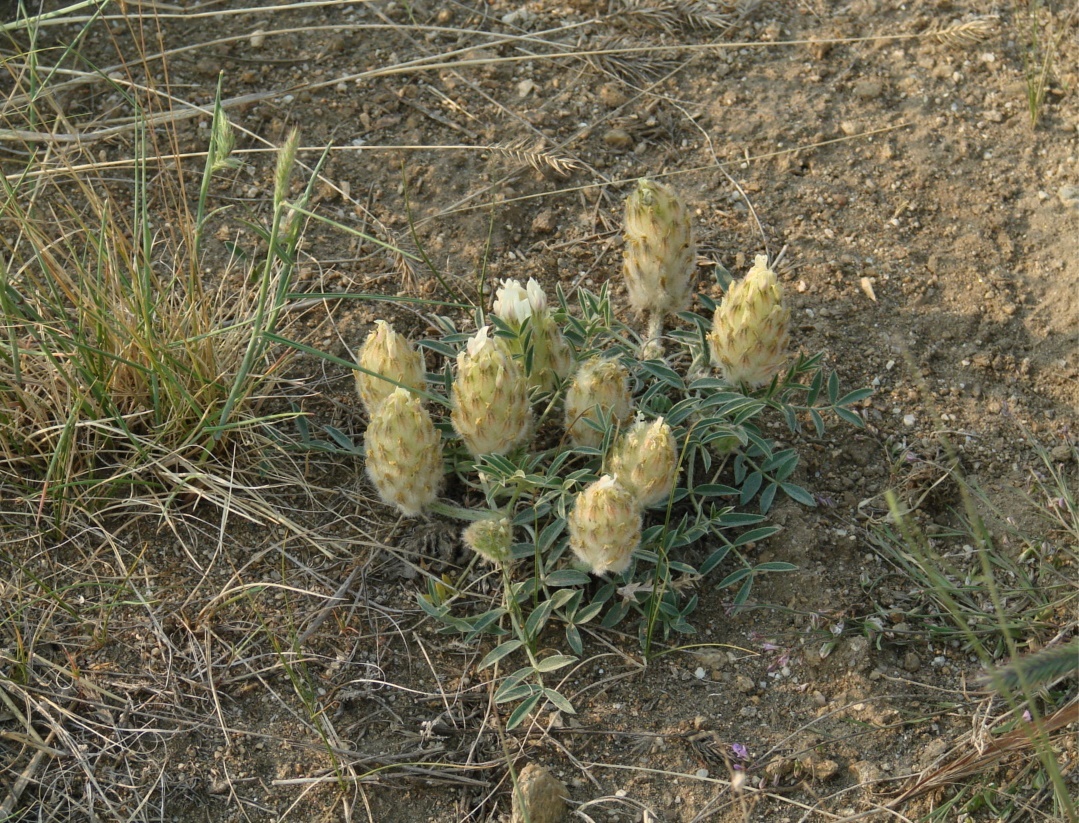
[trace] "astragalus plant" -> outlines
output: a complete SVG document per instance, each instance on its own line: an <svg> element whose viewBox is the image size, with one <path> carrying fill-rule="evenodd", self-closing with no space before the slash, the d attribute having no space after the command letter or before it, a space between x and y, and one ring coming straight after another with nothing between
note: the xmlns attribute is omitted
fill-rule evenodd
<svg viewBox="0 0 1079 823"><path fill-rule="evenodd" d="M386 376L395 393L372 417L367 436L368 471L384 500L408 515L452 517L467 523L461 539L486 566L494 563L501 581L500 601L483 605L465 577L431 579L419 604L447 630L498 638L482 666L525 657L496 690L497 703L517 703L507 723L511 728L542 704L572 712L570 701L544 682L544 676L574 663L584 652L583 633L634 621L646 659L656 636L693 632L690 618L701 586L734 587L733 606L745 604L757 574L794 569L784 562L753 563L751 547L779 531L766 520L778 494L812 507L815 498L793 480L799 459L794 447L779 448L760 421L783 421L794 433L807 425L823 433L826 413L861 426L853 405L870 394L865 389L841 396L837 376L821 369L821 354L809 357L788 351L787 311L776 275L761 256L744 280L734 282L719 307L703 293L696 296L702 315L690 310L692 228L680 197L670 188L642 180L627 204L627 285L630 307L617 305L607 287L598 294L580 289L573 305L559 288L551 305L536 282L502 281L490 311L480 306L463 330L449 317L430 318L441 337L418 342L436 367L424 389L441 431L439 470L451 475L452 498L434 498L428 424L419 425L422 403L398 367ZM552 623L562 626L565 647L554 653L549 632ZM630 324L626 307L650 319L642 335ZM400 454L396 482L386 453ZM374 334L390 339L395 332L381 325ZM664 318L673 329L660 340ZM721 570L725 574L714 584L705 581ZM397 444L386 450L387 430ZM422 490L410 491L422 475Z"/></svg>

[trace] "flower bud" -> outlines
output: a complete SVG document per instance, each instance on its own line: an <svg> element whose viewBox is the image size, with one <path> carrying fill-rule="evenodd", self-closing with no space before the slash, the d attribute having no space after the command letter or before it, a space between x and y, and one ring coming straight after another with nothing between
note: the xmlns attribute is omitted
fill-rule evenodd
<svg viewBox="0 0 1079 823"><path fill-rule="evenodd" d="M690 215L682 199L668 186L641 178L628 198L625 207L625 240L623 272L626 279L630 305L638 315L651 312L661 315L675 313L688 307L692 296L696 256L696 247Z"/></svg>
<svg viewBox="0 0 1079 823"><path fill-rule="evenodd" d="M369 334L359 352L357 359L358 365L370 372L383 375L388 380L360 371L355 372L357 390L369 415L373 415L377 407L398 387L391 380L408 388L422 390L425 386L423 356L405 336L396 333L390 324L383 320L376 320L374 330Z"/></svg>
<svg viewBox="0 0 1079 823"><path fill-rule="evenodd" d="M513 527L509 518L503 517L495 519L485 519L473 522L463 531L462 540L467 546L486 560L497 565L502 565L509 560L513 537Z"/></svg>
<svg viewBox="0 0 1079 823"><path fill-rule="evenodd" d="M602 574L608 571L619 575L629 567L632 552L640 544L642 524L641 510L636 496L609 474L588 485L578 496L574 508L568 517L569 545L578 558L590 567L593 574Z"/></svg>
<svg viewBox="0 0 1079 823"><path fill-rule="evenodd" d="M528 436L531 424L531 410L528 398L528 387L520 363L512 358L500 339L489 337L485 326L467 342L466 347L457 357L457 374L453 385L451 418L454 428L474 457L483 454L504 454L522 443Z"/></svg>
<svg viewBox="0 0 1079 823"><path fill-rule="evenodd" d="M789 310L783 302L783 290L764 255L757 255L753 266L744 279L732 283L725 297L715 311L712 331L708 336L713 363L721 369L724 379L735 385L744 384L753 389L767 384L783 369L788 343Z"/></svg>
<svg viewBox="0 0 1079 823"><path fill-rule="evenodd" d="M534 278L530 278L525 289L517 280L507 279L497 291L493 311L501 319L519 336L507 342L511 353L524 363L525 357L525 336L532 351L531 364L528 380L530 386L545 392L552 390L556 384L556 380L567 376L572 366L572 359L569 347L547 308L547 299L540 285ZM523 334L526 321L530 327L530 333Z"/></svg>
<svg viewBox="0 0 1079 823"><path fill-rule="evenodd" d="M396 506L404 515L415 516L436 499L443 477L441 438L419 397L402 388L397 388L373 412L365 435L366 471L384 502Z"/></svg>
<svg viewBox="0 0 1079 823"><path fill-rule="evenodd" d="M572 442L577 446L600 447L604 434L588 424L588 420L599 422L601 411L618 423L628 422L633 410L629 386L629 374L626 368L618 361L597 356L583 363L578 369L565 397L565 426Z"/></svg>
<svg viewBox="0 0 1079 823"><path fill-rule="evenodd" d="M638 421L620 439L612 451L609 461L609 471L618 478L624 487L635 495L642 507L648 507L666 500L674 489L678 474L676 441L669 425L661 417L653 421Z"/></svg>

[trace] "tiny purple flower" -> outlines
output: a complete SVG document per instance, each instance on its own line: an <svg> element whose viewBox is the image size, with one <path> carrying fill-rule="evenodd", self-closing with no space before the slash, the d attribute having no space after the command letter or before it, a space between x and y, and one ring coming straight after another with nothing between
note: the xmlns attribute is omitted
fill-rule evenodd
<svg viewBox="0 0 1079 823"><path fill-rule="evenodd" d="M749 757L748 751L744 745L739 743L734 743L731 747L734 754L740 761L747 761Z"/></svg>

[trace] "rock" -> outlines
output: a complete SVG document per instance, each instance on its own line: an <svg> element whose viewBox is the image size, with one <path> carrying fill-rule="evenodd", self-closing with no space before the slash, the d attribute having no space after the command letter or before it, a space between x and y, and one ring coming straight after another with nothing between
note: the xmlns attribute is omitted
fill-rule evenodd
<svg viewBox="0 0 1079 823"><path fill-rule="evenodd" d="M855 84L853 91L855 97L864 100L869 100L879 98L883 91L883 85L880 80L872 79L866 79Z"/></svg>
<svg viewBox="0 0 1079 823"><path fill-rule="evenodd" d="M918 655L912 651L908 651L904 656L902 662L902 666L905 671L912 673L917 672L921 666L921 661Z"/></svg>
<svg viewBox="0 0 1079 823"><path fill-rule="evenodd" d="M532 231L537 234L550 234L556 227L553 211L548 208L538 213L532 222L531 227Z"/></svg>
<svg viewBox="0 0 1079 823"><path fill-rule="evenodd" d="M608 147L619 150L625 150L631 148L634 142L632 137L626 130L618 128L608 130L602 138Z"/></svg>
<svg viewBox="0 0 1079 823"><path fill-rule="evenodd" d="M600 87L599 92L599 98L603 104L610 108L616 108L622 105L627 101L627 97L620 86L613 83L607 83Z"/></svg>
<svg viewBox="0 0 1079 823"><path fill-rule="evenodd" d="M1079 186L1071 185L1064 185L1058 192L1058 198L1065 207L1074 211L1079 211Z"/></svg>
<svg viewBox="0 0 1079 823"><path fill-rule="evenodd" d="M565 785L542 766L530 762L519 774L517 787L513 791L511 823L559 823L564 820L566 808L565 800L570 795Z"/></svg>
<svg viewBox="0 0 1079 823"><path fill-rule="evenodd" d="M856 636L849 639L846 644L844 651L844 657L847 664L848 668L859 671L869 667L870 661L869 657L870 645L868 638L861 636Z"/></svg>
<svg viewBox="0 0 1079 823"><path fill-rule="evenodd" d="M839 772L839 765L834 760L828 759L817 760L815 759L807 765L809 771L815 780L823 782L834 778Z"/></svg>
<svg viewBox="0 0 1079 823"><path fill-rule="evenodd" d="M1053 462L1061 462L1065 463L1070 462L1073 456L1072 446L1061 444L1052 448L1050 452L1050 457Z"/></svg>
<svg viewBox="0 0 1079 823"><path fill-rule="evenodd" d="M793 770L794 765L792 761L783 757L775 757L766 765L764 771L766 777L772 785L776 785L783 778L789 775Z"/></svg>
<svg viewBox="0 0 1079 823"><path fill-rule="evenodd" d="M756 687L752 679L744 675L738 675L735 681L735 688L741 693L748 694L754 691Z"/></svg>
<svg viewBox="0 0 1079 823"><path fill-rule="evenodd" d="M874 764L867 761L858 761L853 763L849 766L849 770L862 786L865 787L880 780L882 775L881 770Z"/></svg>

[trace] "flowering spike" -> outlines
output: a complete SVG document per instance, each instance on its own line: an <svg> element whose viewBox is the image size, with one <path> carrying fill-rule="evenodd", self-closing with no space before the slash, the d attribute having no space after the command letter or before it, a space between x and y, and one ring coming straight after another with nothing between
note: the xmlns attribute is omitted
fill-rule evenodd
<svg viewBox="0 0 1079 823"><path fill-rule="evenodd" d="M683 201L673 189L663 184L642 178L625 202L625 241L623 270L626 280L630 305L638 315L653 313L654 322L665 314L673 314L688 307L692 296L696 254L696 247L691 219Z"/></svg>
<svg viewBox="0 0 1079 823"><path fill-rule="evenodd" d="M649 507L667 499L674 489L678 474L676 441L669 425L661 417L653 421L638 421L620 439L613 450L609 462L609 469L629 491L635 494L642 507Z"/></svg>
<svg viewBox="0 0 1079 823"><path fill-rule="evenodd" d="M608 571L619 575L629 567L632 552L640 544L642 524L640 507L636 496L609 474L588 485L578 496L574 508L568 517L569 545L578 558L586 564L594 574L602 574Z"/></svg>
<svg viewBox="0 0 1079 823"><path fill-rule="evenodd" d="M567 377L572 365L572 358L569 347L549 311L546 297L540 285L534 278L530 278L526 287L522 287L518 280L506 279L496 293L493 310L518 336L514 339L507 341L512 354L523 361L525 352L524 326L527 322L532 330L528 336L532 350L531 369L528 377L530 386L545 392L552 390L556 384L556 380Z"/></svg>
<svg viewBox="0 0 1079 823"><path fill-rule="evenodd" d="M373 412L365 437L366 465L367 473L383 500L397 507L404 515L415 516L436 500L442 480L443 468L440 436L419 397L402 388L397 388Z"/></svg>
<svg viewBox="0 0 1079 823"><path fill-rule="evenodd" d="M463 531L462 540L467 546L486 560L497 565L505 564L509 560L513 537L513 528L510 519L505 517L494 519L485 519L473 522Z"/></svg>
<svg viewBox="0 0 1079 823"><path fill-rule="evenodd" d="M457 357L457 372L452 391L453 406L451 416L454 428L474 457L483 454L504 454L522 443L528 436L531 426L531 410L528 399L528 387L520 363L512 358L501 339L488 337L488 327L483 327L467 342L466 347Z"/></svg>
<svg viewBox="0 0 1079 823"><path fill-rule="evenodd" d="M712 331L708 336L713 363L720 368L725 379L732 384L744 384L751 388L758 388L767 384L782 370L785 361L788 343L789 310L783 302L783 289L764 255L757 255L753 266L743 280L732 283L724 299L715 311Z"/></svg>
<svg viewBox="0 0 1079 823"><path fill-rule="evenodd" d="M583 363L578 369L565 397L565 426L572 442L577 446L600 447L604 434L588 424L588 420L599 422L601 411L620 423L626 423L632 414L632 400L629 389L629 374L627 369L617 361L596 356Z"/></svg>
<svg viewBox="0 0 1079 823"><path fill-rule="evenodd" d="M358 365L373 375L360 371L355 372L357 390L369 415L373 415L378 406L397 388L396 383L411 389L420 390L424 388L424 364L421 352L414 348L406 337L397 333L390 324L383 320L377 320L375 328L367 337L357 356ZM390 380L374 376L375 374L382 375Z"/></svg>

